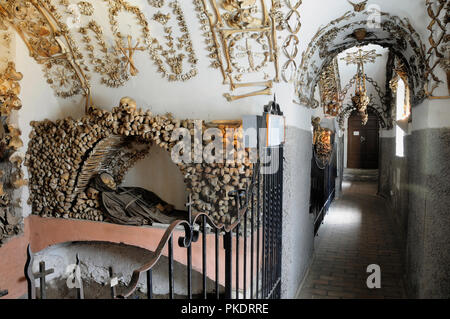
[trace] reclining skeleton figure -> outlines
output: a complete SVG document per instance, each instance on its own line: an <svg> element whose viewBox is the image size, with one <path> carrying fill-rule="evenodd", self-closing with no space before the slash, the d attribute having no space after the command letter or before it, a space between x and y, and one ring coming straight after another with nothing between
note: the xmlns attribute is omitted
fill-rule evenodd
<svg viewBox="0 0 450 319"><path fill-rule="evenodd" d="M129 225L143 225L156 223L169 224L178 219L187 219L188 215L186 211L177 210L171 205L164 201L152 192L140 187L118 187L115 182L113 177L107 173L102 173L94 177L91 182L91 187L99 191L103 210L109 219L115 223Z"/></svg>

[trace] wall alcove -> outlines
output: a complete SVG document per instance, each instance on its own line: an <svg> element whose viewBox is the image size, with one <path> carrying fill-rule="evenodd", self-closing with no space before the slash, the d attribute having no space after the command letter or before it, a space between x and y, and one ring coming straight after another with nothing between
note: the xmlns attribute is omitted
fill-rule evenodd
<svg viewBox="0 0 450 319"><path fill-rule="evenodd" d="M41 122L32 122L33 129L25 163L30 173L30 201L33 206L33 213L46 217L61 217L102 221L103 217L98 200L89 194L89 183L94 175L106 171L113 175L117 185L121 184L126 172L149 153L149 145L155 144L172 155L188 152L195 154L195 150L178 148L178 143L183 134L188 135L188 148L201 142L206 150L212 137L203 138L202 132L206 127L203 121L183 120L174 119L171 115L153 116L149 111L145 112L131 108L117 107L111 112L95 109L79 120L68 118L54 122L48 120ZM236 155L235 162L222 162L210 161L202 151L202 161L193 161L191 156L176 164L184 178L187 192L191 195L193 203L193 211L207 213L217 223L233 223L236 219L236 203L234 198L227 196L228 192L237 189L248 189L253 173L253 166L246 151L242 149L242 143L237 134L229 137L232 141L232 152ZM221 130L216 128L214 132L216 137L223 134ZM194 136L196 132L195 128L199 129L200 137ZM178 129L183 133L172 135Z"/></svg>

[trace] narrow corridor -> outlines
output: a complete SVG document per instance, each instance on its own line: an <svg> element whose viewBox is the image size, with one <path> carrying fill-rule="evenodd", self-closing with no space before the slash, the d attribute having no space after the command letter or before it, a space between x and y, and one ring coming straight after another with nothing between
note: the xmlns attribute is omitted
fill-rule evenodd
<svg viewBox="0 0 450 319"><path fill-rule="evenodd" d="M395 234L395 227L388 215L389 211L383 199L376 195L377 189L377 182L349 181L343 181L343 195L332 204L323 224L319 230L315 245L315 255L311 266L298 297L307 299L326 298L405 298L402 281L403 275L402 259ZM376 264L381 267L381 289L368 289L366 282L367 278L372 273L367 273L367 265Z"/></svg>

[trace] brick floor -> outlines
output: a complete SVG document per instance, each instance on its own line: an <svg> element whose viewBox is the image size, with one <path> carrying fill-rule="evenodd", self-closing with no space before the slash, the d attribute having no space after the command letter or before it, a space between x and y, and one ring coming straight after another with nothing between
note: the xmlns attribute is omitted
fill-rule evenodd
<svg viewBox="0 0 450 319"><path fill-rule="evenodd" d="M298 297L303 299L332 298L405 298L402 278L404 273L401 254L395 234L395 228L386 205L381 197L376 196L377 183L369 182L344 182L342 196L333 203L319 231L315 246L315 255L307 277ZM369 289L366 284L367 277L371 274L366 272L367 266L371 264L378 264L381 269L381 289Z"/></svg>

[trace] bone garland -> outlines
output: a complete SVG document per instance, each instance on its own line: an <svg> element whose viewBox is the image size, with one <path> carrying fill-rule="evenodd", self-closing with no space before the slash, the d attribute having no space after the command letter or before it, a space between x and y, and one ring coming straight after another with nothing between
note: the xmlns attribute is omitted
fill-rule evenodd
<svg viewBox="0 0 450 319"><path fill-rule="evenodd" d="M102 28L93 20L85 27L81 27L79 31L83 36L83 40L86 44L85 49L87 51L90 62L94 67L94 71L102 75L101 79L102 83L110 87L114 87L116 88L124 84L129 78L126 66L124 61L117 58L115 51L111 52L108 48L105 42ZM97 53L94 45L93 45L89 36L89 31L93 33L96 40L96 43L99 48L98 51L102 53L101 59L99 53Z"/></svg>
<svg viewBox="0 0 450 319"><path fill-rule="evenodd" d="M92 108L88 114L77 120L69 118L55 121L32 122L33 129L26 158L26 162L30 175L30 202L33 206L33 213L45 216L99 220L104 220L96 194L87 184L93 174L99 171L107 171L115 177L116 182L120 183L128 169L138 160L147 154L149 145L155 144L170 152L179 140L172 140L172 132L178 128L187 128L191 133L192 142L201 143L194 134L195 121L174 119L170 114L153 116L150 112L135 108L133 101L129 99L122 99L121 104L110 112ZM208 211L214 220L228 223L234 218L236 203L233 198L228 198L226 192L238 188L248 189L253 171L253 165L249 160L248 152L242 149L243 128L239 128L235 136L227 136L236 153L236 163L216 163L208 159L201 163L178 163L177 165L184 176L187 189L192 195L193 207L195 211ZM140 148L130 147L135 144L145 146ZM221 129L222 133L228 128L224 125ZM206 146L208 141L202 141Z"/></svg>
<svg viewBox="0 0 450 319"><path fill-rule="evenodd" d="M367 107L371 112L377 116L380 129L392 129L393 127L393 123L392 119L388 119L388 120L383 117L382 114L384 112L378 104L371 104ZM352 112L356 110L355 106L351 104L347 104L345 108L343 108L338 117L338 123L341 130L345 130L345 120L350 116Z"/></svg>
<svg viewBox="0 0 450 319"><path fill-rule="evenodd" d="M226 78L220 51L220 45L216 34L215 25L213 21L213 14L209 13L207 9L206 0L194 0L194 4L196 8L197 15L202 25L203 36L205 37L205 43L208 45L206 50L210 52L209 57L212 61L211 63L211 67L216 68L220 68L224 79Z"/></svg>
<svg viewBox="0 0 450 319"><path fill-rule="evenodd" d="M293 5L290 0L288 0L287 3L290 10L287 15L284 22L290 34L286 39L282 45L282 49L285 55L288 59L283 65L281 74L284 81L287 82L293 82L297 71L297 65L295 61L298 53L298 48L299 40L297 35L300 30L301 26L299 8L302 3L302 0L296 0L296 3ZM295 19L295 23L292 27L292 20Z"/></svg>
<svg viewBox="0 0 450 319"><path fill-rule="evenodd" d="M365 78L367 82L371 84L377 93L382 107L378 110L382 113L385 120L388 124L392 121L392 115L390 111L390 107L388 104L386 95L381 89L376 81L372 78L365 74ZM356 73L342 89L339 94L339 102L342 106L349 89L354 85L356 81L357 76ZM389 130L392 127L388 125Z"/></svg>
<svg viewBox="0 0 450 319"><path fill-rule="evenodd" d="M169 5L172 9L177 21L177 25L182 33L181 40L182 45L177 48L186 52L187 58L186 63L190 65L190 70L184 73L184 63L185 53L177 53L173 47L166 49L161 45L157 39L150 36L150 31L147 20L144 15L138 7L132 6L123 0L104 0L109 5L109 16L111 27L117 41L122 41L118 27L118 23L116 19L119 12L124 11L131 13L135 16L141 28L144 45L149 47L150 56L158 66L158 72L160 72L170 81L185 81L197 75L198 71L196 68L198 61L195 55L187 26L184 17L184 15L177 1L173 1ZM165 63L170 67L170 71L165 67Z"/></svg>
<svg viewBox="0 0 450 319"><path fill-rule="evenodd" d="M20 216L21 212L16 209L20 208L20 204L13 202L14 194L15 190L27 184L22 169L22 163L25 156L17 150L22 147L23 143L20 137L21 131L10 123L10 116L12 112L19 110L22 106L21 102L18 96L20 92L20 86L19 81L22 79L23 75L15 70L15 66L13 62L9 62L6 69L0 76L0 113L1 117L0 124L0 245L13 236L21 233L23 229L22 219Z"/></svg>
<svg viewBox="0 0 450 319"><path fill-rule="evenodd" d="M449 17L450 3L444 0L426 0L427 13L431 21L430 22L427 27L429 34L428 41L430 46L426 53L427 53L427 58L428 69L426 73L428 81L426 89L426 94L428 97L432 97L435 90L443 81L438 78L435 73L437 66L441 66L443 70L449 74L450 70L449 66L450 64L450 36L448 33L448 25L450 21ZM450 92L450 85L449 87L449 94Z"/></svg>

